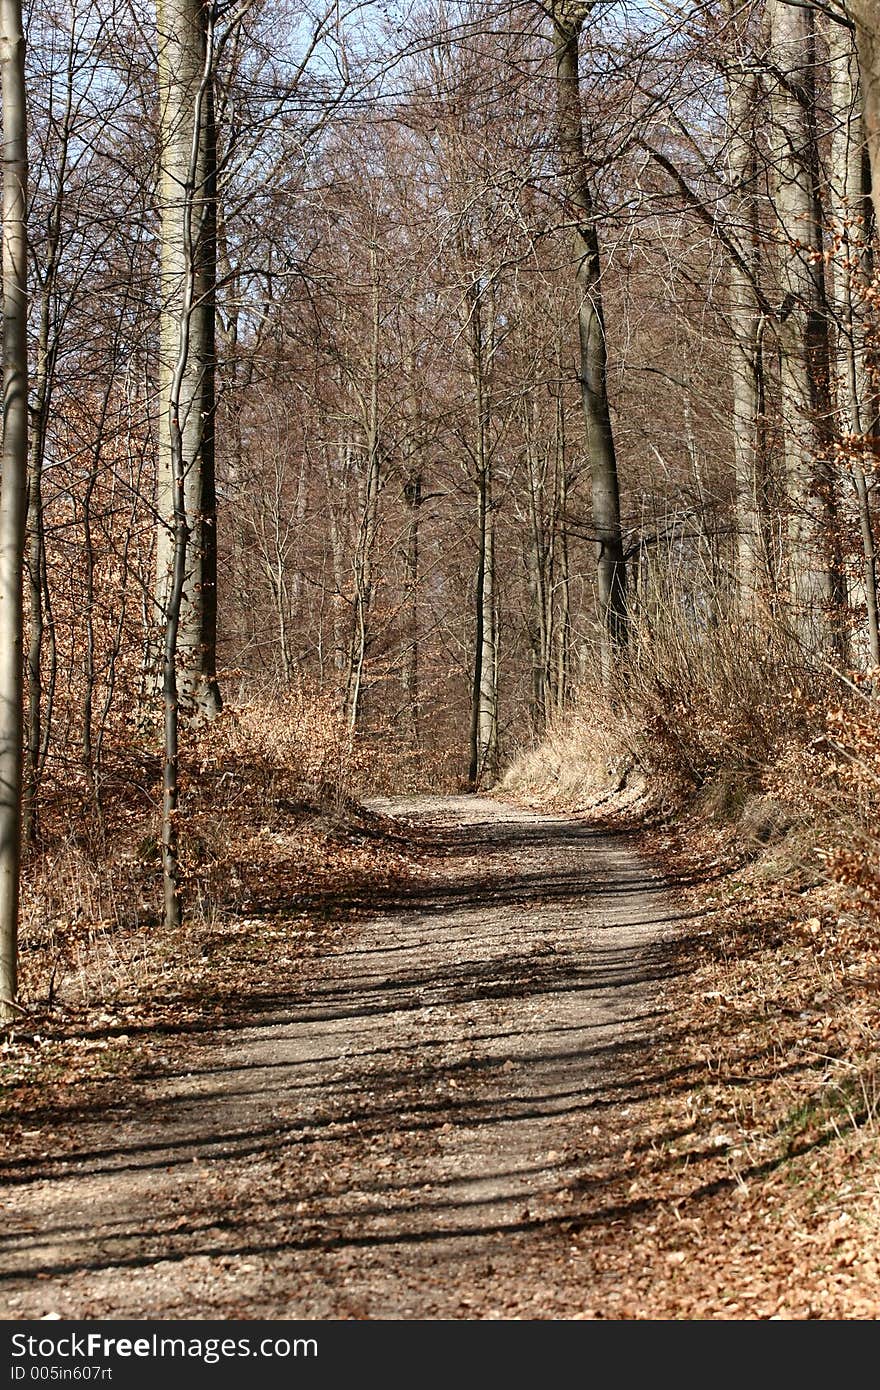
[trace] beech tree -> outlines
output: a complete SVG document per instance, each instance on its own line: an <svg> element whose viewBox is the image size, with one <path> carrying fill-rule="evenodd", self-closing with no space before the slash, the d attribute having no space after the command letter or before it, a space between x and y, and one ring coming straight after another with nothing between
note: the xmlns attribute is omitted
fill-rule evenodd
<svg viewBox="0 0 880 1390"><path fill-rule="evenodd" d="M610 677L617 655L626 642L627 589L621 526L620 491L607 388L607 347L601 283L602 278L599 239L585 157L579 83L579 38L583 24L593 7L578 0L555 0L551 7L556 74L556 114L560 157L565 188L565 207L572 220L575 277L579 292L578 331L580 346L580 381L592 483L592 518L596 539L599 615L604 634L602 649L606 678Z"/></svg>
<svg viewBox="0 0 880 1390"><path fill-rule="evenodd" d="M732 197L728 213L739 254L729 257L731 339L732 417L736 502L738 598L745 611L753 611L759 594L767 585L767 559L762 540L761 475L762 465L759 435L762 386L762 310L757 289L760 282L759 165L756 134L759 106L759 67L751 44L750 13L734 0L728 0L726 91L728 123L727 160Z"/></svg>
<svg viewBox="0 0 880 1390"><path fill-rule="evenodd" d="M214 675L216 604L216 510L213 439L216 146L213 116L214 5L203 0L160 0L157 11L159 48L161 246L160 399L157 499L161 522L157 546L157 606L165 624L160 638L164 724L163 769L162 855L166 925L179 925L182 911L178 862L179 732L181 709L206 717L219 710L219 693Z"/></svg>
<svg viewBox="0 0 880 1390"><path fill-rule="evenodd" d="M157 9L160 148L159 197L160 202L161 306L160 323L157 506L159 517L156 551L156 613L161 625L166 688L169 678L168 633L174 631L177 693L186 717L206 720L220 711L220 693L216 678L216 639L217 575L215 449L215 323L217 144L214 116L214 0L159 0Z"/></svg>
<svg viewBox="0 0 880 1390"><path fill-rule="evenodd" d="M875 216L880 217L880 3L876 0L837 0L830 10L834 21L854 30L862 88L864 128L872 175L872 195L874 203Z"/></svg>
<svg viewBox="0 0 880 1390"><path fill-rule="evenodd" d="M26 509L28 444L27 276L27 131L23 32L20 0L0 0L0 86L3 108L3 190L2 219L3 323L3 422L0 485L0 1019L8 1019L15 1014L17 987L17 948L21 839L22 735L23 559Z"/></svg>
<svg viewBox="0 0 880 1390"><path fill-rule="evenodd" d="M835 365L838 381L840 432L844 436L843 461L853 489L862 549L862 581L866 613L868 659L873 666L880 666L880 621L878 617L877 544L871 505L873 491L871 461L878 432L878 398L869 370L869 327L865 296L874 272L872 245L874 226L871 199L871 181L856 49L852 29L832 18L827 24L832 114L831 163L829 182L829 209L832 234L840 246L831 263L837 342Z"/></svg>
<svg viewBox="0 0 880 1390"><path fill-rule="evenodd" d="M830 458L831 412L830 356L819 184L815 89L817 42L815 14L808 6L792 6L784 0L768 0L767 11L772 79L771 105L776 233L779 245L777 334L781 348L781 374L788 515L788 568L792 623L804 643L842 654L839 563L834 553L836 498Z"/></svg>

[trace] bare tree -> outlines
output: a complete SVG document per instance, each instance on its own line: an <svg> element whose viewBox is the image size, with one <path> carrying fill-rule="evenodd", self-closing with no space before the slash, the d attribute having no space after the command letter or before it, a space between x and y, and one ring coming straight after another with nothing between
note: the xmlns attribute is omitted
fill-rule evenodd
<svg viewBox="0 0 880 1390"><path fill-rule="evenodd" d="M578 326L580 346L580 379L592 483L592 512L596 538L598 594L603 637L603 663L606 679L611 675L617 655L626 642L627 601L626 568L622 537L618 474L607 388L607 347L601 285L600 246L585 156L579 73L579 38L584 21L593 6L580 0L555 0L551 7L556 68L556 102L558 139L568 212L573 225L573 245L576 281L579 289Z"/></svg>
<svg viewBox="0 0 880 1390"><path fill-rule="evenodd" d="M161 534L171 534L171 548L159 543L160 610L164 618L162 645L162 690L164 710L162 856L166 926L179 925L182 909L178 854L179 732L182 693L203 716L215 710L219 693L204 666L209 656L205 639L203 586L211 582L203 565L213 498L213 442L206 457L206 409L213 419L213 262L205 247L212 242L211 226L215 172L210 163L214 146L211 107L214 55L213 4L197 0L160 0L159 10L163 212L162 227L163 308L161 338L162 365L159 496L165 523Z"/></svg>
<svg viewBox="0 0 880 1390"><path fill-rule="evenodd" d="M840 564L834 552L836 537L835 495L830 456L831 421L830 360L816 133L816 24L813 10L778 0L768 0L767 13L770 52L771 116L779 301L777 333L781 349L781 373L787 503L788 576L792 625L807 648L833 649L842 657L840 613Z"/></svg>
<svg viewBox="0 0 880 1390"><path fill-rule="evenodd" d="M160 127L161 295L157 502L159 521L156 555L156 613L166 637L173 605L181 525L186 533L186 563L181 577L180 612L176 620L180 697L185 714L194 719L211 718L221 707L216 675L216 500L214 431L217 144L214 117L213 0L157 0ZM181 358L181 344L185 335L187 353Z"/></svg>
<svg viewBox="0 0 880 1390"><path fill-rule="evenodd" d="M880 0L837 0L831 8L833 21L854 29L862 89L864 129L872 176L872 193L875 217L880 218Z"/></svg>
<svg viewBox="0 0 880 1390"><path fill-rule="evenodd" d="M762 343L764 319L756 288L760 277L759 168L755 127L758 99L758 66L749 45L749 11L742 23L742 6L735 0L727 0L730 24L726 72L727 80L728 162L731 202L728 213L742 255L729 257L734 460L737 530L737 583L739 600L747 611L753 608L758 594L768 578L762 537L760 417L762 388Z"/></svg>
<svg viewBox="0 0 880 1390"><path fill-rule="evenodd" d="M8 1020L15 1012L21 839L22 731L23 559L26 510L28 448L27 268L26 208L27 198L27 130L23 32L20 0L0 0L0 79L3 107L3 154L2 256L4 329L3 340L3 413L2 476L0 480L0 1019Z"/></svg>
<svg viewBox="0 0 880 1390"><path fill-rule="evenodd" d="M833 20L827 27L832 125L829 194L832 232L840 247L832 261L832 285L837 334L836 369L838 381L838 409L844 446L842 454L854 493L862 551L862 578L866 615L868 657L872 666L880 666L880 626L878 622L877 547L871 505L870 459L878 433L878 402L868 369L869 335L864 294L873 276L871 181L862 116L862 103L853 32Z"/></svg>

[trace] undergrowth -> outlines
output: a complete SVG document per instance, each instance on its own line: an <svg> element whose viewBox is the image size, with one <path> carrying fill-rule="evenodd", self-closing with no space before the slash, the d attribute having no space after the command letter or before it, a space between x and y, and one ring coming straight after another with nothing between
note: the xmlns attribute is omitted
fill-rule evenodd
<svg viewBox="0 0 880 1390"><path fill-rule="evenodd" d="M331 700L310 691L267 692L231 702L209 726L187 731L182 743L179 826L185 929L173 942L165 941L162 928L160 847L161 765L157 734L129 727L107 742L97 771L58 762L48 763L40 793L39 837L25 855L20 936L20 1002L25 1009L52 1004L60 994L85 1001L110 999L121 988L159 988L170 958L201 952L204 930L220 930L247 912L265 911L270 898L296 906L304 884L341 866L354 835L363 838L369 819L360 799L382 788L393 774L371 741L351 737Z"/></svg>
<svg viewBox="0 0 880 1390"><path fill-rule="evenodd" d="M806 867L842 888L850 910L880 923L880 702L876 695L880 672L840 672L807 660L788 634L776 625L733 617L711 624L668 606L650 622L634 623L629 650L610 690L588 679L581 684L575 706L549 730L543 742L520 753L501 780L502 790L566 807L593 806L630 788L664 816L697 816L735 829L739 851L755 858L784 842L793 857L787 866L776 852L779 873Z"/></svg>

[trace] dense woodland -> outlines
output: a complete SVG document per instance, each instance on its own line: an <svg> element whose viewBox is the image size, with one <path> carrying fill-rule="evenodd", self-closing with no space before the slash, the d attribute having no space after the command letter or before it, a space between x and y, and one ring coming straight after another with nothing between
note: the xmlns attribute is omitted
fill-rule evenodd
<svg viewBox="0 0 880 1390"><path fill-rule="evenodd" d="M734 0L634 5L522 0L368 4L301 0L41 0L17 1L0 0L4 149L4 428L0 525L1 1008L18 1016L16 921L25 950L58 949L83 917L169 924L211 909L223 877L223 827L260 798L321 800L373 789L492 787L510 761L551 736L554 778L648 776L671 801L710 789L726 810L771 797L834 828L822 862L870 907L880 887L877 544L880 522L878 286L869 152L876 135L873 4Z"/></svg>

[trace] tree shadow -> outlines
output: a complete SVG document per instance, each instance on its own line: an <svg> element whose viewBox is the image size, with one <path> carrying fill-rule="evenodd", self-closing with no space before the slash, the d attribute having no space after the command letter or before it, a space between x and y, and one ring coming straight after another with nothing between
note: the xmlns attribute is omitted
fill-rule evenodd
<svg viewBox="0 0 880 1390"><path fill-rule="evenodd" d="M1 1162L0 1177L22 1211L36 1215L53 1178L65 1201L32 1232L6 1227L0 1238L6 1285L204 1257L230 1259L372 1249L427 1250L456 1243L540 1236L554 1242L594 1227L635 1220L663 1203L663 1193L628 1194L624 1180L631 1156L659 1146L656 1174L677 1170L686 1158L671 1147L691 1132L677 1123L648 1138L627 1131L622 1115L659 1096L675 1097L704 1082L738 1085L737 1072L795 1076L812 1065L806 1060L777 1063L775 1048L742 1048L730 1024L715 1018L705 1031L725 1048L727 1076L712 1075L703 1062L682 1059L683 1034L670 1010L657 1004L652 987L686 978L695 967L698 914L669 912L669 886L638 866L609 883L575 871L565 854L603 841L594 827L562 821L557 827L504 822L504 826L444 828L437 838L449 862L479 857L490 875L457 869L457 880L386 886L368 896L370 916L387 919L388 945L363 947L356 939L326 946L319 968L278 970L273 986L211 995L216 1017L183 1022L96 1024L84 1035L96 1040L158 1032L180 1057L130 1079L123 1094L82 1107L51 1102L31 1107L27 1119L41 1128L78 1128L69 1150ZM657 905L635 919L642 925L677 923L678 931L637 950L617 944L600 924L588 953L568 946L569 916L607 902L611 916L629 899ZM721 1160L717 1148L696 1144L688 1152L685 1188L694 1203L772 1170L777 1159L706 1177ZM403 1042L398 1033L408 1017L429 1010L477 1010L489 1001L499 1011L468 1034L452 1030L445 1016L430 1034ZM515 1128L543 1135L549 1123L569 1140L554 1160L510 1163L506 1136ZM552 943L525 950L503 918L538 905L556 910ZM96 1179L103 1193L124 1181L131 1206L97 1210L92 1230L81 1220L77 1190L91 1192ZM564 1026L560 1010L573 997L594 998L620 1017L614 1033L601 1018ZM443 916L473 919L472 949L445 949ZM445 1172L443 1163L458 1141L481 1162L478 1171ZM257 906L274 923L295 907L269 892ZM323 903L336 916L364 902L359 890ZM537 1018L524 1049L521 1034L504 1023L507 1016ZM511 848L548 861L510 871ZM313 1050L295 1061L277 1053L305 1037ZM448 1059L446 1049L466 1036L475 1054ZM506 1040L520 1043L515 1068L507 1071ZM205 1175L233 1183L219 1200ZM491 874L495 850L508 861Z"/></svg>

